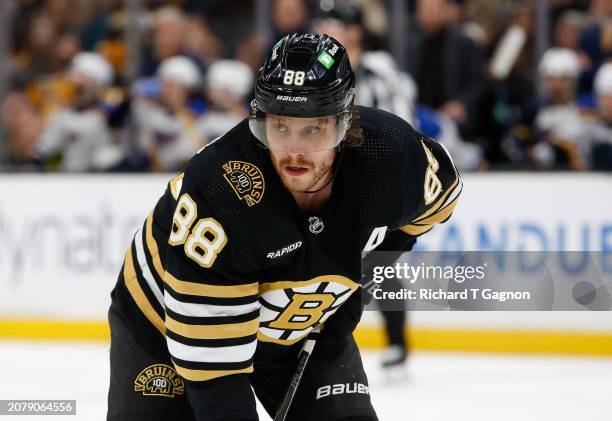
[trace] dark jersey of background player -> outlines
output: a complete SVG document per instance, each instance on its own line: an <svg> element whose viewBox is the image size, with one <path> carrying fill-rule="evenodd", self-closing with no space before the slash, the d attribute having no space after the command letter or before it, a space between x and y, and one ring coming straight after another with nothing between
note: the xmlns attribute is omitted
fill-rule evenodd
<svg viewBox="0 0 612 421"><path fill-rule="evenodd" d="M450 217L461 190L461 181L449 155L439 143L418 134L404 120L382 111L352 105L352 96L348 96L353 125L361 129L362 143L340 147L334 163L331 193L323 206L304 211L287 189L267 149L261 147L253 132L253 126L247 119L196 155L182 174L174 178L132 242L113 294L111 313L118 317L134 340L133 353L143 348L154 361L175 371L184 382L189 406L197 420L257 420L251 385L268 412L274 414L295 367L297 352L308 333L321 324L325 325L313 357L317 362L309 366L296 396L290 420L376 419L367 390L367 381L351 334L361 314L361 294L354 292L360 287L362 251L374 248L390 250L408 247L414 239ZM329 37L308 34L288 36L278 43L261 72L287 62L291 45L298 45L298 53L319 56L324 52L330 56L314 64L316 72L351 72L342 47ZM109 419L119 419L130 407L118 407L113 399L126 370L115 373L122 355L114 355L111 343L111 390L109 396ZM173 408L174 401L154 402L142 393L143 403L134 399L134 413L147 413L148 420ZM356 392L327 397L320 388L331 383L354 383ZM138 383L148 380L145 362L130 362Z"/></svg>

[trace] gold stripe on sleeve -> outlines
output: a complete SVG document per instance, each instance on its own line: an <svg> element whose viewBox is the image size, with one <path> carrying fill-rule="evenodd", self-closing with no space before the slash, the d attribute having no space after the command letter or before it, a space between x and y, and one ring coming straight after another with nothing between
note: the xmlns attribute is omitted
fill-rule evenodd
<svg viewBox="0 0 612 421"><path fill-rule="evenodd" d="M159 252L156 241L154 237L152 228L154 211L151 211L147 218L146 225L146 243L153 262L154 267L157 273L161 279L164 279L165 270L163 267L160 257Z"/></svg>
<svg viewBox="0 0 612 421"><path fill-rule="evenodd" d="M164 322L155 310L147 298L138 282L133 260L131 245L126 255L123 273L125 283L128 290L139 308L145 316L155 327L163 335L165 335L165 327Z"/></svg>
<svg viewBox="0 0 612 421"><path fill-rule="evenodd" d="M431 225L439 223L447 219L452 213L458 202L459 196L457 196L451 203L438 212L433 214L426 218L418 221L418 225Z"/></svg>
<svg viewBox="0 0 612 421"><path fill-rule="evenodd" d="M457 176L454 181L448 189L436 203L429 209L421 215L412 222L420 222L420 220L425 218L429 216L438 210L444 203L447 197L452 193L459 183L459 176Z"/></svg>
<svg viewBox="0 0 612 421"><path fill-rule="evenodd" d="M197 370L184 368L179 366L175 363L174 365L179 375L188 380L193 381L205 381L210 380L221 377L235 374L250 373L254 371L252 365L244 369L234 370Z"/></svg>
<svg viewBox="0 0 612 421"><path fill-rule="evenodd" d="M407 234L415 236L421 235L427 232L433 228L433 225L426 225L422 226L410 224L400 228L400 230L406 233Z"/></svg>
<svg viewBox="0 0 612 421"><path fill-rule="evenodd" d="M304 339L307 335L308 334L304 334L304 335L297 338L291 339L280 339L271 337L266 335L260 331L258 331L257 336L258 341L262 342L266 342L278 344L286 346L289 346L294 344Z"/></svg>
<svg viewBox="0 0 612 421"><path fill-rule="evenodd" d="M259 290L259 286L257 282L248 284L238 285L213 285L179 280L169 273L166 272L164 276L164 282L178 293L189 295L222 298L237 298L258 295Z"/></svg>
<svg viewBox="0 0 612 421"><path fill-rule="evenodd" d="M178 322L166 314L166 327L171 331L185 337L195 339L227 339L243 337L255 334L259 327L259 318L245 322L215 325L192 325Z"/></svg>
<svg viewBox="0 0 612 421"><path fill-rule="evenodd" d="M170 187L171 193L175 200L178 200L178 196L180 192L182 184L182 181L184 177L184 173L182 173L174 177L170 182Z"/></svg>
<svg viewBox="0 0 612 421"><path fill-rule="evenodd" d="M266 282L260 282L259 287L259 292L261 295L270 291L288 289L293 289L312 285L313 284L324 282L337 283L341 284L354 291L359 287L359 284L346 277L339 275L323 275L308 280L300 281L288 281Z"/></svg>

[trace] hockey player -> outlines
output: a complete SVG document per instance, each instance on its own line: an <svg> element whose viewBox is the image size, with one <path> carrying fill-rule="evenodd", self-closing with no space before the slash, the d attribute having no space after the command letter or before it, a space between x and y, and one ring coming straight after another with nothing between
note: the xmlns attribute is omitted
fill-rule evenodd
<svg viewBox="0 0 612 421"><path fill-rule="evenodd" d="M308 333L322 325L322 330L288 414L288 420L364 421L378 420L370 401L367 378L352 333L362 314L362 294L358 293L362 252L376 249L401 250L410 246L416 237L449 218L457 202L462 184L449 156L437 142L419 135L403 120L385 112L353 105L355 79L344 48L333 38L312 34L291 34L276 43L258 74L252 115L193 157L184 172L169 182L166 191L133 239L113 293L109 317L111 328L111 372L108 420L258 420L253 390L268 413L275 414L297 365L297 355Z"/></svg>

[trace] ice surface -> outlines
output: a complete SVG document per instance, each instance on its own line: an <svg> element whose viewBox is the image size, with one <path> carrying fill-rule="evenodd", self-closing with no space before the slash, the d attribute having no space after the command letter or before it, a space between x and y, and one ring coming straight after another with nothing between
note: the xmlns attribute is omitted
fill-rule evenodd
<svg viewBox="0 0 612 421"><path fill-rule="evenodd" d="M612 359L572 357L461 354L441 353L414 353L402 377L397 373L391 376L379 369L379 352L364 352L364 361L369 377L372 397L381 421L501 421L584 420L595 421L612 419L612 411L608 403L612 386ZM99 343L71 343L0 341L0 399L77 399L77 416L55 416L53 420L92 421L105 419L108 378L108 345ZM22 416L18 420L36 420L41 418ZM268 421L269 417L262 415L260 419Z"/></svg>

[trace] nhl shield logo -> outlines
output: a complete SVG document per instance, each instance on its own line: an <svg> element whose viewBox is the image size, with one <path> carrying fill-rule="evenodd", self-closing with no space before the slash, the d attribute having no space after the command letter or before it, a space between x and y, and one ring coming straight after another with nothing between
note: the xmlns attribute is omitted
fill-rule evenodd
<svg viewBox="0 0 612 421"><path fill-rule="evenodd" d="M222 165L224 172L224 178L230 185L240 200L244 200L249 207L258 204L261 200L263 196L265 188L265 184L262 172L254 165L246 162L238 161L230 161Z"/></svg>
<svg viewBox="0 0 612 421"><path fill-rule="evenodd" d="M317 234L321 233L324 229L324 225L323 221L319 218L315 216L313 216L308 218L309 226L309 231L313 234Z"/></svg>
<svg viewBox="0 0 612 421"><path fill-rule="evenodd" d="M172 398L177 395L183 395L184 391L184 382L178 375L174 368L164 364L155 364L147 367L139 373L134 382L134 391L141 393L145 396L156 396Z"/></svg>

